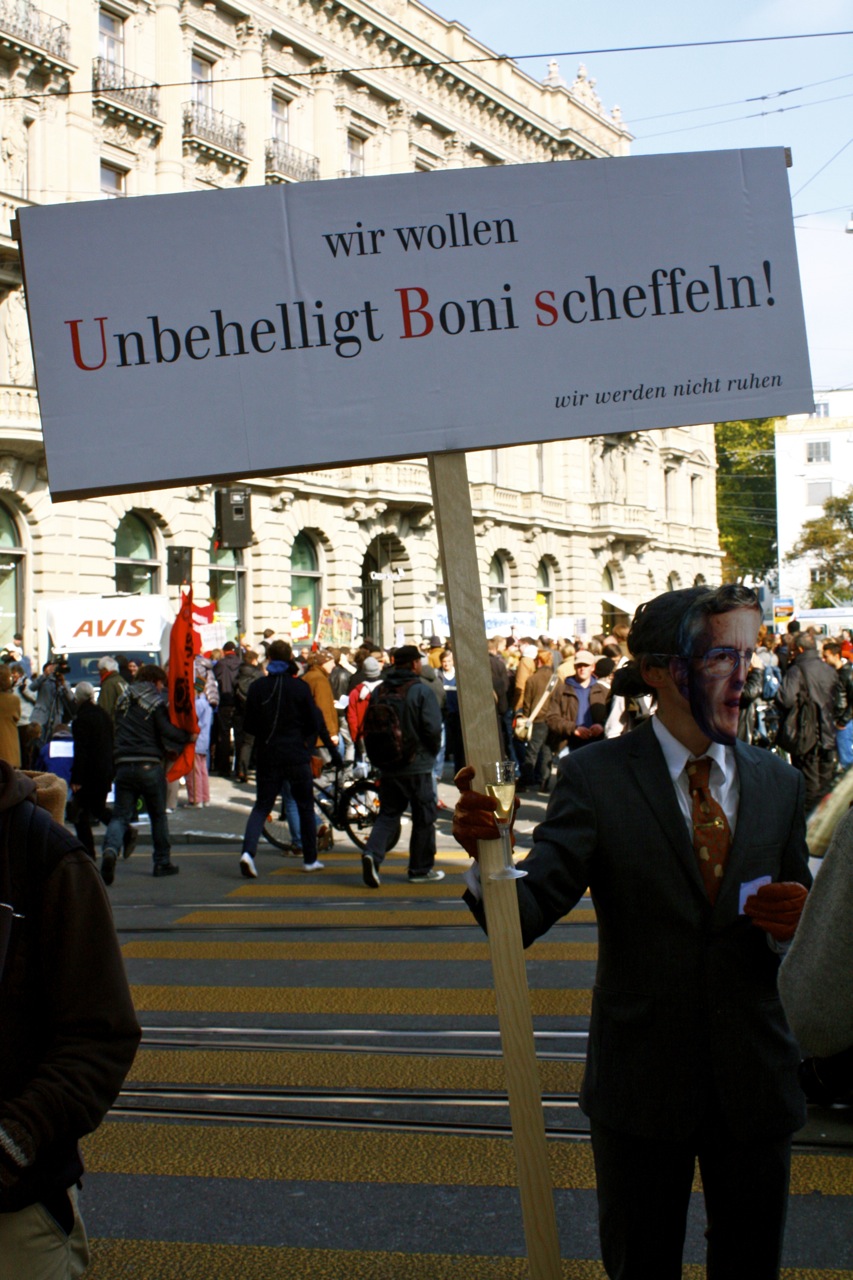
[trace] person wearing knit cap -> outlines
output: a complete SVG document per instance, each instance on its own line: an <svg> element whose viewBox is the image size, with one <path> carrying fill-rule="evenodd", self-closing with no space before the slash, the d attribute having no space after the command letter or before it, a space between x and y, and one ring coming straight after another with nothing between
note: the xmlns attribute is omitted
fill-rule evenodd
<svg viewBox="0 0 853 1280"><path fill-rule="evenodd" d="M361 668L362 679L349 692L346 713L346 719L354 749L356 762L362 761L364 757L363 726L371 692L381 681L382 667L376 658L368 656L363 660Z"/></svg>

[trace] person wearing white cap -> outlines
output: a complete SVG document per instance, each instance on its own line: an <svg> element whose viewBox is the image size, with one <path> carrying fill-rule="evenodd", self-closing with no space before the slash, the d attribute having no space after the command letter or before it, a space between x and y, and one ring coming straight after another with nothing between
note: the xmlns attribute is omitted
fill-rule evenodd
<svg viewBox="0 0 853 1280"><path fill-rule="evenodd" d="M595 656L587 649L579 649L574 656L575 672L556 687L548 707L546 718L550 731L559 741L558 750L576 750L603 735L610 693L609 689L594 678Z"/></svg>

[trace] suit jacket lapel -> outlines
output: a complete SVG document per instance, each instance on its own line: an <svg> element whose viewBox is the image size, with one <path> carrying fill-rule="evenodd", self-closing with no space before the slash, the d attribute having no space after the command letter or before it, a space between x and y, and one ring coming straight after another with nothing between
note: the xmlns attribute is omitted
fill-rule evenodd
<svg viewBox="0 0 853 1280"><path fill-rule="evenodd" d="M650 720L628 735L630 764L647 801L653 817L677 857L694 889L707 903L707 898L687 825L677 800L673 783Z"/></svg>

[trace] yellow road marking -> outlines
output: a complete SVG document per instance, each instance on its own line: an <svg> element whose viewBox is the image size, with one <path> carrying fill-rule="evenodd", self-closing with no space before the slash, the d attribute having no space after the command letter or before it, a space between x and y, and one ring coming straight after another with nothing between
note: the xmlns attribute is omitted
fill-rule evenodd
<svg viewBox="0 0 853 1280"><path fill-rule="evenodd" d="M121 949L126 959L285 961L301 960L320 961L406 961L463 963L489 960L488 941L453 943L319 942L264 942L138 941L125 944ZM545 962L596 961L598 953L597 943L551 943L539 941L527 955L529 959Z"/></svg>
<svg viewBox="0 0 853 1280"><path fill-rule="evenodd" d="M110 1120L82 1142L88 1170L99 1173L248 1179L461 1186L516 1186L517 1175L512 1143L506 1138L358 1130L288 1127L283 1129L247 1124L207 1124L203 1126ZM794 1156L792 1166L792 1195L853 1196L853 1159L833 1156ZM595 1181L590 1144L553 1140L547 1145L553 1183L557 1189L594 1189Z"/></svg>
<svg viewBox="0 0 853 1280"><path fill-rule="evenodd" d="M458 907L454 904L442 911L420 910L403 911L392 908L372 910L359 906L351 910L318 911L310 907L288 910L270 909L266 911L242 910L221 910L192 912L176 921L176 925L242 925L247 928L263 925L289 926L314 925L372 928L376 927L395 928L450 926L480 930L464 904L460 902ZM574 923L595 923L595 914L593 910L575 909L567 919Z"/></svg>
<svg viewBox="0 0 853 1280"><path fill-rule="evenodd" d="M131 991L137 1011L180 1012L296 1014L339 1014L370 1016L494 1017L496 1013L494 989L315 987L240 987L132 985ZM591 994L588 990L547 989L530 991L533 1016L565 1016L590 1014Z"/></svg>
<svg viewBox="0 0 853 1280"><path fill-rule="evenodd" d="M395 1054L357 1054L337 1052L272 1052L169 1050L143 1048L136 1055L127 1084L190 1084L230 1087L360 1090L455 1090L506 1093L503 1059ZM579 1090L584 1063L541 1059L538 1064L542 1091L549 1093L565 1093Z"/></svg>
<svg viewBox="0 0 853 1280"><path fill-rule="evenodd" d="M268 1280L272 1277L310 1276L314 1280L434 1280L452 1275L455 1280L527 1280L530 1266L525 1258L444 1254L420 1254L388 1253L151 1241L95 1239L92 1243L93 1261L86 1280L130 1280L134 1277L155 1277L160 1280ZM600 1261L562 1260L562 1280L605 1280L605 1272ZM813 1273L814 1280L840 1280L851 1273ZM684 1273L688 1280L699 1280L705 1269L686 1268Z"/></svg>
<svg viewBox="0 0 853 1280"><path fill-rule="evenodd" d="M313 1280L431 1280L452 1275L453 1280L527 1280L529 1269L528 1259L477 1255L387 1253L139 1240L91 1239L93 1260L86 1280L124 1280L144 1276L167 1280L269 1280L273 1277L311 1276ZM561 1259L561 1280L607 1280L604 1268L599 1260ZM853 1271L783 1268L780 1280L853 1280ZM687 1264L683 1267L683 1280L705 1280L705 1265Z"/></svg>

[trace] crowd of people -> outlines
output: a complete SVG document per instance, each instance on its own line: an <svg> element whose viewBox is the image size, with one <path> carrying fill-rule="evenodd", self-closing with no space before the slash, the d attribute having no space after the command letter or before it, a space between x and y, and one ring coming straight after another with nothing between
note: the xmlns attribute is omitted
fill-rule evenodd
<svg viewBox="0 0 853 1280"><path fill-rule="evenodd" d="M443 874L434 868L435 819L445 805L437 785L466 765L452 639L435 635L390 652L367 637L359 647L292 646L269 627L255 649L242 638L195 659L196 711L199 729L185 803L202 808L210 803L210 774L246 784L254 774L259 791L239 862L243 875L257 876L256 851L263 820L281 795L291 834L291 848L308 870L319 870L317 820L307 779L318 763L368 764L385 777L384 810L363 862L365 884L378 888L380 866L405 807L413 814L410 879L436 878ZM167 784L165 766L186 739L169 721L166 671L107 654L98 663L99 688L84 680L71 689L62 658L45 663L37 675L18 637L0 656L0 758L15 768L56 773L67 781L70 793L68 816L85 848L96 857L93 827L102 822L107 830L101 872L109 885L121 856L133 849L135 807L141 797L151 817L155 875L176 874L170 854L167 815L178 803L177 783ZM518 792L551 793L559 760L597 740L616 738L635 729L653 713L653 699L632 678L626 626L616 625L609 634L559 639L545 634L492 636L486 645L503 754L517 765ZM738 670L738 739L760 747L782 749L804 776L806 812L816 805L853 761L853 642L849 631L823 638L793 622L777 636L761 625L747 670ZM378 764L365 747L365 728L369 709L395 681L410 689L414 678L430 695L417 694L406 714L407 759ZM277 680L297 678L310 694L311 726L281 728L285 713ZM273 726L269 701L275 691L278 720ZM106 797L116 783L116 803L110 810Z"/></svg>

